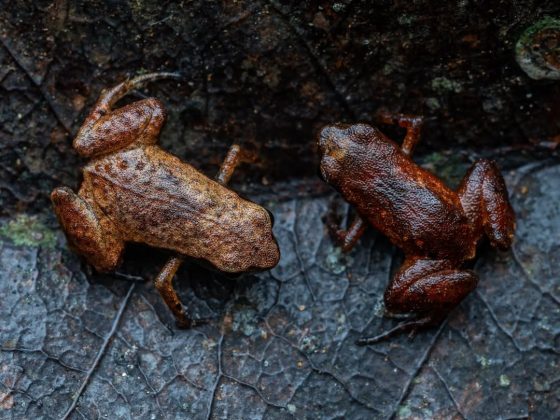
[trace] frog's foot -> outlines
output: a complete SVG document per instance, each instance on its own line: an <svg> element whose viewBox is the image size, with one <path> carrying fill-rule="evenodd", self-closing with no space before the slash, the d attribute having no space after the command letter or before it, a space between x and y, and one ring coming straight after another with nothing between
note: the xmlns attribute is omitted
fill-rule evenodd
<svg viewBox="0 0 560 420"><path fill-rule="evenodd" d="M353 248L365 231L367 225L365 221L358 215L355 216L350 225L346 230L341 227L336 205L334 202L326 216L325 221L328 231L331 237L338 246L340 246L343 252L348 252Z"/></svg>
<svg viewBox="0 0 560 420"><path fill-rule="evenodd" d="M144 86L150 82L163 79L181 79L184 77L177 73L167 72L156 72L154 73L148 73L134 77L118 84L112 88L103 90L95 106L96 109L101 109L107 112L121 99L133 90Z"/></svg>
<svg viewBox="0 0 560 420"><path fill-rule="evenodd" d="M224 160L216 177L216 181L223 185L227 185L229 182L237 166L241 163L255 163L258 159L257 154L248 150L241 148L238 144L233 144L230 148Z"/></svg>
<svg viewBox="0 0 560 420"><path fill-rule="evenodd" d="M458 188L458 193L464 210L474 226L486 234L493 246L503 249L509 249L513 240L515 225L515 215L509 202L507 189L501 173L494 162L487 160L480 160L473 164Z"/></svg>
<svg viewBox="0 0 560 420"><path fill-rule="evenodd" d="M51 194L51 198L57 216L71 246L100 272L106 272L114 270L117 266L124 248L124 243L119 236L115 227L111 221L105 218L98 218L88 203L70 189L65 187L55 188Z"/></svg>
<svg viewBox="0 0 560 420"><path fill-rule="evenodd" d="M353 248L365 231L367 226L364 220L360 216L356 215L352 222L347 230L340 229L338 226L333 223L328 223L328 228L331 234L335 241L341 248L343 252L349 252Z"/></svg>
<svg viewBox="0 0 560 420"><path fill-rule="evenodd" d="M212 320L210 318L194 319L187 317L184 307L179 298L172 284L173 279L176 273L183 261L183 257L172 257L167 262L158 275L155 280L155 286L160 293L166 304L172 312L175 317L177 327L183 329L187 329L208 323Z"/></svg>
<svg viewBox="0 0 560 420"><path fill-rule="evenodd" d="M433 326L441 321L441 317L436 317L429 316L399 323L398 325L376 336L370 337L363 337L357 340L356 339L356 344L362 346L368 345L380 342L406 331L411 331L413 335L417 330Z"/></svg>
<svg viewBox="0 0 560 420"><path fill-rule="evenodd" d="M434 260L411 258L407 258L398 272L391 281L385 293L385 307L393 312L428 314L421 318L401 323L391 330L372 338L360 340L359 344L367 344L380 341L404 330L416 329L437 324L475 288L478 282L478 277L473 271L456 269L452 262L444 260Z"/></svg>

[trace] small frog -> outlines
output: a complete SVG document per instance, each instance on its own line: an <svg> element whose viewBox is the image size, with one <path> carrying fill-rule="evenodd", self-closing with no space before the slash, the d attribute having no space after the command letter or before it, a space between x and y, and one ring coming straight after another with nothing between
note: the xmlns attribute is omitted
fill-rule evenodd
<svg viewBox="0 0 560 420"><path fill-rule="evenodd" d="M162 102L153 98L144 99L113 110L115 103L132 90L154 80L176 76L172 73L151 73L133 78L102 92L97 102L74 139L73 146L81 156L91 159L83 169L83 182L77 195L67 187L56 188L51 195L55 211L72 248L99 272L113 271L119 264L126 242L135 242L172 251L175 255L170 258L155 280L155 285L181 328L189 328L205 321L188 318L172 284L172 279L186 256L206 262L220 271L237 274L245 272L270 269L278 263L280 256L279 248L272 232L272 214L262 207L241 197L226 187L238 162L254 160L252 155L233 144L214 181L188 164L157 146L158 137L166 117Z"/></svg>
<svg viewBox="0 0 560 420"><path fill-rule="evenodd" d="M515 216L509 201L505 183L495 163L488 160L480 160L473 164L456 190L452 190L433 174L415 164L410 157L419 139L424 119L420 117L382 112L380 116L382 123L398 124L407 131L401 148L376 128L366 124L339 124L324 126L317 137L321 155L320 172L324 180L335 188L355 208L357 215L346 231L339 228L330 219L329 228L344 251L349 251L363 233L368 223L388 237L392 243L404 251L405 261L390 282L384 295L385 308L390 312L417 316L378 336L357 340L359 346L375 343L400 331L439 324L451 309L455 307L477 286L478 276L474 271L463 268L463 263L474 258L479 240L485 235L494 247L505 249L510 248L514 236Z"/></svg>

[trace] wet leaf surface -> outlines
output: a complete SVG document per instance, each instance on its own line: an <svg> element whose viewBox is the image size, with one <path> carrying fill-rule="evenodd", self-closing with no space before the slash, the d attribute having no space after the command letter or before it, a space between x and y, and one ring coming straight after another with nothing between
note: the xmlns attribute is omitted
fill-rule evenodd
<svg viewBox="0 0 560 420"><path fill-rule="evenodd" d="M341 255L327 235L320 217L328 211L330 196L269 203L276 216L275 229L283 254L280 265L270 272L231 280L192 265L181 270L176 280L181 296L195 315L215 317L211 324L186 331L174 329L171 316L150 283L96 275L88 277L78 258L67 249L62 233L57 231L57 242L40 242L45 233L38 220L24 233L38 242L23 242L16 225L2 234L0 265L0 318L3 322L0 334L0 418L59 418L70 411L70 418L384 418L548 418L560 409L560 282L560 207L560 165L551 164L520 168L508 175L518 218L517 239L513 251L499 254L484 246L475 267L481 277L480 285L439 328L419 333L413 340L404 335L370 347L357 347L353 341L362 335L378 333L399 321L383 318L382 295L393 265L398 264L399 257L383 237L370 231L350 255ZM151 278L166 257L135 246L127 254L124 270Z"/></svg>

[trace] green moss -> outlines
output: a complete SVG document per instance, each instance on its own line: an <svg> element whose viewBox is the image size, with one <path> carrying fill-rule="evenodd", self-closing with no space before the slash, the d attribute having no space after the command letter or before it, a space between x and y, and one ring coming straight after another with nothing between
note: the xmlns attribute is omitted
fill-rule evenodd
<svg viewBox="0 0 560 420"><path fill-rule="evenodd" d="M0 228L0 236L10 239L15 244L19 246L31 246L36 247L41 246L50 247L54 247L56 240L55 233L42 223L37 217L22 214L4 224Z"/></svg>
<svg viewBox="0 0 560 420"><path fill-rule="evenodd" d="M560 80L560 68L558 65L558 57L560 57L560 19L549 17L545 17L526 29L520 37L515 47L516 55L516 60L521 68L533 79L545 79Z"/></svg>
<svg viewBox="0 0 560 420"><path fill-rule="evenodd" d="M503 387L507 387L509 386L511 382L508 376L502 374L499 379L500 381L500 386Z"/></svg>
<svg viewBox="0 0 560 420"><path fill-rule="evenodd" d="M425 99L425 103L430 109L435 110L439 109L441 108L441 104L437 98L431 97L429 97Z"/></svg>
<svg viewBox="0 0 560 420"><path fill-rule="evenodd" d="M407 405L403 405L399 407L398 412L398 417L401 418L410 418L412 414L412 412L409 406Z"/></svg>
<svg viewBox="0 0 560 420"><path fill-rule="evenodd" d="M432 80L431 85L433 90L441 94L445 93L450 92L460 93L463 89L462 85L458 81L451 80L445 77L437 77Z"/></svg>
<svg viewBox="0 0 560 420"><path fill-rule="evenodd" d="M483 368L487 368L491 364L489 360L484 356L477 355L476 357L478 362Z"/></svg>
<svg viewBox="0 0 560 420"><path fill-rule="evenodd" d="M347 257L342 251L340 247L329 247L329 252L327 255L325 262L327 267L331 272L335 274L339 274L343 273L346 269L348 261L346 260L351 258Z"/></svg>
<svg viewBox="0 0 560 420"><path fill-rule="evenodd" d="M467 164L461 160L459 156L455 154L449 155L438 152L434 152L422 158L422 166L438 176L440 178L450 187L456 187L464 176L468 168Z"/></svg>

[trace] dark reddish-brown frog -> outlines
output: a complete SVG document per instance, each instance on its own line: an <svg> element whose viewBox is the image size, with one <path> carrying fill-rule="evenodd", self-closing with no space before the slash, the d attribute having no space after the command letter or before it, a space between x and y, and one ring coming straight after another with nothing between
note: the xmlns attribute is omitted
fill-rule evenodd
<svg viewBox="0 0 560 420"><path fill-rule="evenodd" d="M405 261L388 285L384 297L385 307L392 313L417 313L417 317L375 337L359 339L357 343L363 345L376 342L399 331L437 324L476 287L478 280L476 273L463 267L463 263L474 258L478 242L484 235L496 248L505 249L510 248L514 235L515 219L504 181L494 161L480 160L474 163L456 190L452 190L433 174L415 164L411 159L412 150L419 139L422 121L420 117L382 113L381 118L384 123L397 123L408 130L401 148L376 128L365 124L337 124L324 127L317 136L321 156L320 171L325 181L334 186L355 209L358 215L345 232L332 224L329 227L345 252L350 250L365 230L366 224L370 224L389 238L391 242L404 251Z"/></svg>
<svg viewBox="0 0 560 420"><path fill-rule="evenodd" d="M239 161L251 161L251 155L242 151L237 145L232 146L214 181L156 145L160 131L165 121L165 112L161 102L153 98L141 100L114 110L115 103L133 89L153 80L175 76L169 73L153 73L134 78L103 92L75 138L73 145L80 155L90 159L83 171L83 182L77 195L67 187L56 188L51 195L56 213L71 246L100 272L112 271L118 266L126 242L135 242L174 251L175 255L169 259L155 281L156 287L175 316L178 326L187 328L199 323L187 316L172 284L173 277L186 256L205 261L221 271L234 274L270 269L278 263L280 255L277 243L273 235L271 214L261 206L242 198L225 186Z"/></svg>

